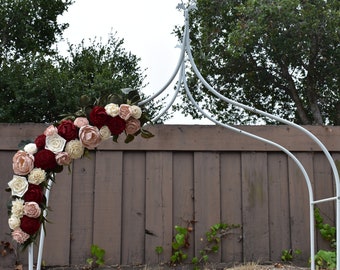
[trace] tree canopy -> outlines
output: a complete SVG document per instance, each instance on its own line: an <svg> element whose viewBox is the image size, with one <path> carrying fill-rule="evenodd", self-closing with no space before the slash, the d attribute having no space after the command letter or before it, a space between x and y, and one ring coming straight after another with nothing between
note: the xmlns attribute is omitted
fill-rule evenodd
<svg viewBox="0 0 340 270"><path fill-rule="evenodd" d="M78 110L81 95L86 95L93 99L120 92L123 88L139 89L143 87L143 81L145 76L139 66L139 58L123 48L124 40L111 34L107 43L99 42L94 38L91 44L85 45L84 41L80 44L69 44L68 55L62 55L54 49L56 41L61 38L68 24L57 24L57 17L67 10L72 1L68 0L0 0L0 40L1 44L0 63L0 122L52 122L60 119L60 115L73 113ZM153 103L148 105L151 115L157 111L159 105Z"/></svg>
<svg viewBox="0 0 340 270"><path fill-rule="evenodd" d="M195 61L202 74L211 85L222 94L237 101L274 114L300 124L340 124L340 99L339 82L340 68L339 63L340 48L339 44L340 38L340 2L336 0L279 0L275 1L261 0L196 0L197 8L190 13L190 32L191 45ZM194 96L206 110L211 111L220 121L229 123L238 124L256 123L260 118L249 112L242 111L212 96L201 84L193 73L189 71L188 81ZM183 104L177 108L196 118L200 117L194 109L187 105L188 99L183 95ZM175 31L179 38L182 34L182 30L179 26ZM273 121L264 119L268 124Z"/></svg>
<svg viewBox="0 0 340 270"><path fill-rule="evenodd" d="M7 53L7 57L12 56L17 56L21 54L34 53L39 52L48 53L52 52L51 47L57 40L68 26L68 24L59 24L57 21L57 17L65 12L72 3L72 0L4 0L0 0L0 40L1 54Z"/></svg>

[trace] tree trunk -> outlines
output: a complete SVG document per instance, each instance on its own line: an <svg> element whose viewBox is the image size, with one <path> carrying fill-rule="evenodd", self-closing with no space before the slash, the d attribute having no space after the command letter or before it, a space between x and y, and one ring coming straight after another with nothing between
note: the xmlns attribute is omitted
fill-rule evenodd
<svg viewBox="0 0 340 270"><path fill-rule="evenodd" d="M307 115L303 106L302 102L299 97L297 91L295 84L290 74L289 73L288 68L285 64L281 62L280 65L281 71L283 78L287 81L288 85L289 86L285 89L288 94L292 99L294 102L297 109L297 113L301 121L301 124L306 125L311 124L311 122Z"/></svg>

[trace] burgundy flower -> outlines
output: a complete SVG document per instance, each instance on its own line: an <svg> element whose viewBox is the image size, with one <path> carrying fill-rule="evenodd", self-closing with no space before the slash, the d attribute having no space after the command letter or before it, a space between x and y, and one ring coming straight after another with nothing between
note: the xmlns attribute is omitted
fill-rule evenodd
<svg viewBox="0 0 340 270"><path fill-rule="evenodd" d="M113 136L114 135L118 135L122 133L125 130L126 124L125 120L124 120L118 116L114 117L109 117L109 119L107 125L110 130Z"/></svg>
<svg viewBox="0 0 340 270"><path fill-rule="evenodd" d="M44 199L44 195L41 186L32 184L29 184L28 189L24 195L23 199L24 199L25 202L35 202L40 205L43 203Z"/></svg>
<svg viewBox="0 0 340 270"><path fill-rule="evenodd" d="M40 168L46 171L50 170L54 170L57 166L57 161L56 163L55 155L52 151L45 149L39 151L34 155L35 159L34 162L35 167Z"/></svg>
<svg viewBox="0 0 340 270"><path fill-rule="evenodd" d="M95 126L99 128L99 129L105 125L106 125L107 122L109 117L106 112L105 108L100 106L94 106L90 113L89 117L90 119L90 123Z"/></svg>
<svg viewBox="0 0 340 270"><path fill-rule="evenodd" d="M23 216L21 219L21 224L20 226L22 230L23 231L30 235L34 235L39 229L41 225L40 219L38 218L32 218L27 216Z"/></svg>
<svg viewBox="0 0 340 270"><path fill-rule="evenodd" d="M67 142L76 139L78 136L78 129L71 120L62 120L58 127L58 134L65 139L66 139Z"/></svg>
<svg viewBox="0 0 340 270"><path fill-rule="evenodd" d="M43 134L39 135L35 140L35 143L38 149L43 149L45 146L46 136Z"/></svg>

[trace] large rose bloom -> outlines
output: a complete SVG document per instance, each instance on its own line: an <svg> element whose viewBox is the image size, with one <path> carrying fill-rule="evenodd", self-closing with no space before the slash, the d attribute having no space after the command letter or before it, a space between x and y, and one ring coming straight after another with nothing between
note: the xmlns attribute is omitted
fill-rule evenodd
<svg viewBox="0 0 340 270"><path fill-rule="evenodd" d="M21 224L20 226L22 230L23 231L30 235L33 235L38 232L39 229L41 224L40 220L37 218L32 218L27 216L23 216L21 219Z"/></svg>
<svg viewBox="0 0 340 270"><path fill-rule="evenodd" d="M56 155L56 161L58 165L65 166L69 166L67 165L71 164L72 160L68 153L66 152L61 152Z"/></svg>
<svg viewBox="0 0 340 270"><path fill-rule="evenodd" d="M64 148L66 143L66 139L65 139L56 133L53 134L48 136L46 136L46 142L45 149L47 149L51 151L55 154L56 154L63 151Z"/></svg>
<svg viewBox="0 0 340 270"><path fill-rule="evenodd" d="M35 202L40 205L42 204L44 200L44 196L42 188L38 185L30 184L29 185L27 192L23 195L25 196L23 197L26 202Z"/></svg>
<svg viewBox="0 0 340 270"><path fill-rule="evenodd" d="M113 103L110 103L106 105L105 108L106 113L111 116L114 117L118 115L119 115L119 107L118 105Z"/></svg>
<svg viewBox="0 0 340 270"><path fill-rule="evenodd" d="M65 148L65 152L68 153L69 157L72 159L77 159L81 158L84 153L84 148L80 140L76 139L74 140L72 140L67 143Z"/></svg>
<svg viewBox="0 0 340 270"><path fill-rule="evenodd" d="M122 133L125 129L126 124L125 120L124 120L118 116L114 117L110 117L107 125L110 130L112 135L118 135Z"/></svg>
<svg viewBox="0 0 340 270"><path fill-rule="evenodd" d="M45 181L46 179L46 173L43 169L39 168L34 168L30 173L28 176L28 181L29 183L38 185Z"/></svg>
<svg viewBox="0 0 340 270"><path fill-rule="evenodd" d="M97 147L100 143L101 142L101 138L99 130L97 127L89 125L84 125L86 126L81 127L79 131L79 138L81 142L84 146L85 147L89 149L93 149Z"/></svg>
<svg viewBox="0 0 340 270"><path fill-rule="evenodd" d="M131 110L130 108L131 106L127 104L121 104L119 110L119 115L122 119L127 120L131 117Z"/></svg>
<svg viewBox="0 0 340 270"><path fill-rule="evenodd" d="M108 120L108 116L104 108L100 106L94 106L90 113L89 117L90 119L90 123L95 126L99 128L99 129L106 124L107 120Z"/></svg>
<svg viewBox="0 0 340 270"><path fill-rule="evenodd" d="M53 126L55 125L50 125L50 126L46 128L43 134L46 136L50 136L57 133L58 131L57 127Z"/></svg>
<svg viewBox="0 0 340 270"><path fill-rule="evenodd" d="M41 213L41 209L37 203L35 202L25 202L24 207L24 215L25 215L32 218L36 218L40 217Z"/></svg>
<svg viewBox="0 0 340 270"><path fill-rule="evenodd" d="M11 181L9 182L8 183L9 188L10 186L12 196L22 197L28 189L28 183L26 178L21 176L14 175Z"/></svg>
<svg viewBox="0 0 340 270"><path fill-rule="evenodd" d="M110 129L106 126L104 126L99 130L100 134L102 140L106 140L110 138L111 137L111 133Z"/></svg>
<svg viewBox="0 0 340 270"><path fill-rule="evenodd" d="M14 230L20 227L20 222L21 224L20 217L13 215L8 219L8 224L10 228L10 229Z"/></svg>
<svg viewBox="0 0 340 270"><path fill-rule="evenodd" d="M74 121L74 125L78 127L79 128L85 125L88 125L89 123L88 119L85 117L77 117Z"/></svg>
<svg viewBox="0 0 340 270"><path fill-rule="evenodd" d="M24 151L32 155L34 155L37 151L38 149L35 143L29 143L24 146Z"/></svg>
<svg viewBox="0 0 340 270"><path fill-rule="evenodd" d="M21 150L19 150L13 157L12 162L13 160L13 169L15 174L22 175L27 175L34 167L34 159L33 155Z"/></svg>
<svg viewBox="0 0 340 270"><path fill-rule="evenodd" d="M76 139L78 135L78 130L77 128L71 120L63 120L59 125L57 129L58 129L58 134L68 141Z"/></svg>
<svg viewBox="0 0 340 270"><path fill-rule="evenodd" d="M131 112L131 116L136 119L139 119L141 117L142 113L142 111L140 107L135 105L132 105L130 108Z"/></svg>
<svg viewBox="0 0 340 270"><path fill-rule="evenodd" d="M38 149L43 149L45 146L46 136L43 134L40 135L36 138L34 142L36 145Z"/></svg>
<svg viewBox="0 0 340 270"><path fill-rule="evenodd" d="M46 171L55 169L57 166L57 164L55 158L55 154L51 151L46 149L42 149L44 150L41 150L35 154L35 161L34 163L35 167L40 168Z"/></svg>
<svg viewBox="0 0 340 270"><path fill-rule="evenodd" d="M17 200L13 200L12 203L11 211L12 215L16 216L20 218L23 216L24 212L24 200L20 199L15 199Z"/></svg>
<svg viewBox="0 0 340 270"><path fill-rule="evenodd" d="M131 134L131 135L135 134L139 129L140 131L140 121L137 119L131 117L126 123L126 127L125 130L127 134Z"/></svg>
<svg viewBox="0 0 340 270"><path fill-rule="evenodd" d="M13 230L12 234L12 238L17 242L20 244L22 244L27 241L30 237L30 235L26 233L19 228L15 228L17 229Z"/></svg>

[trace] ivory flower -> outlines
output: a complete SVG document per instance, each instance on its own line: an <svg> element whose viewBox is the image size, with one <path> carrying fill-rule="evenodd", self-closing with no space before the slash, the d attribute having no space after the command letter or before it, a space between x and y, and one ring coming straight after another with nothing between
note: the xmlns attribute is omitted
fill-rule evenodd
<svg viewBox="0 0 340 270"><path fill-rule="evenodd" d="M8 186L11 188L11 192L12 196L15 196L22 197L28 189L28 183L25 177L14 175L13 176L12 181L8 182Z"/></svg>
<svg viewBox="0 0 340 270"><path fill-rule="evenodd" d="M28 176L28 182L32 184L38 185L45 181L46 179L46 174L45 170L44 170L40 168L34 168L30 173Z"/></svg>
<svg viewBox="0 0 340 270"><path fill-rule="evenodd" d="M8 220L8 224L10 228L10 229L14 230L20 227L20 218L18 216L12 215L11 216Z"/></svg>
<svg viewBox="0 0 340 270"><path fill-rule="evenodd" d="M113 103L110 103L108 104L104 107L107 114L113 117L117 116L118 114L119 116L119 107L118 105Z"/></svg>
<svg viewBox="0 0 340 270"><path fill-rule="evenodd" d="M141 117L142 113L142 112L141 108L135 105L133 105L130 107L131 115L132 117L136 119L139 119Z"/></svg>
<svg viewBox="0 0 340 270"><path fill-rule="evenodd" d="M25 145L24 150L26 153L33 155L37 152L38 149L35 143L27 143L29 144Z"/></svg>
<svg viewBox="0 0 340 270"><path fill-rule="evenodd" d="M20 199L15 199L17 200L12 201L12 205L11 210L12 215L17 217L20 218L23 216L24 212L24 200Z"/></svg>
<svg viewBox="0 0 340 270"><path fill-rule="evenodd" d="M112 136L111 133L110 128L109 130L108 126L103 126L99 131L100 135L102 139L102 140L106 140L110 138Z"/></svg>
<svg viewBox="0 0 340 270"><path fill-rule="evenodd" d="M84 153L84 148L82 144L78 139L75 139L68 142L67 143L65 147L65 152L67 152L71 159L76 159L81 158Z"/></svg>
<svg viewBox="0 0 340 270"><path fill-rule="evenodd" d="M65 139L56 133L55 134L48 136L46 136L46 142L45 149L49 150L55 154L56 154L63 151L64 148L66 143L66 139Z"/></svg>

